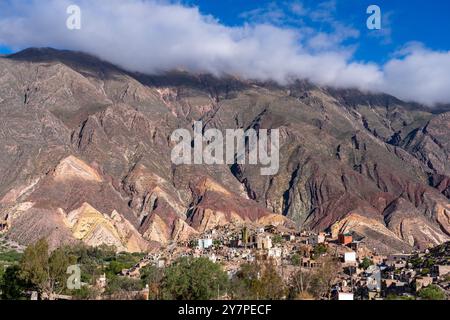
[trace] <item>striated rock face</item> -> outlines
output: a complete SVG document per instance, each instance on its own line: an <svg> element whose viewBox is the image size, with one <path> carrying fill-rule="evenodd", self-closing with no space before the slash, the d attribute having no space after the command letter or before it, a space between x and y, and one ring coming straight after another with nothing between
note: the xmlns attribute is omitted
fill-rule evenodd
<svg viewBox="0 0 450 320"><path fill-rule="evenodd" d="M73 156L69 156L61 161L56 168L54 174L54 179L57 181L63 181L67 180L76 179L94 182L101 182L102 180L100 176L96 171L81 160Z"/></svg>
<svg viewBox="0 0 450 320"><path fill-rule="evenodd" d="M148 249L148 244L142 240L140 235L137 231L128 221L124 220L118 212L114 211L111 216L106 215L101 213L87 203L85 203L79 208L72 211L66 215L61 208L65 224L70 230L74 238L78 239L91 246L98 246L104 244L116 247L119 251L140 252Z"/></svg>
<svg viewBox="0 0 450 320"><path fill-rule="evenodd" d="M423 126L414 130L406 136L405 140L401 142L402 147L404 148L412 154L433 171L449 177L450 175L450 143L448 135L450 128L450 112L445 112L434 117Z"/></svg>
<svg viewBox="0 0 450 320"><path fill-rule="evenodd" d="M48 49L29 49L14 55L0 58L0 221L6 221L8 237L26 245L46 236L53 246L80 241L93 245L114 244L119 250L144 251L153 246L186 240L200 232L229 223L239 224L290 225L310 229L358 233L369 245L384 251L404 251L431 246L449 240L450 232L449 186L450 182L450 110L431 111L421 106L407 103L383 94L368 94L353 90L334 90L300 82L283 87L270 83L245 82L229 77L218 79L208 75L192 75L180 72L151 76L130 73L86 54ZM261 176L259 165L173 165L170 158L173 145L169 138L174 130L180 128L191 130L194 121L202 121L206 129L280 129L280 171L274 176Z"/></svg>
<svg viewBox="0 0 450 320"><path fill-rule="evenodd" d="M403 240L397 233L389 229L382 220L365 217L357 213L351 213L331 227L332 233L335 235L342 233L353 232L360 236L364 237L365 241L370 249L375 248L381 253L409 251L413 248L411 245Z"/></svg>

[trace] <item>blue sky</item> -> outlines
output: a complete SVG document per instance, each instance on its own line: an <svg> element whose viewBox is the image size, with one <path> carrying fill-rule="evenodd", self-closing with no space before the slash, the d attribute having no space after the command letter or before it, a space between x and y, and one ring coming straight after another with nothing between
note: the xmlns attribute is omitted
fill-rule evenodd
<svg viewBox="0 0 450 320"><path fill-rule="evenodd" d="M296 0L290 1L248 0L50 0L0 0L0 53L9 53L29 47L49 47L87 52L129 70L150 73L178 69L194 72L207 72L216 75L230 74L252 80L273 80L283 84L296 79L306 79L318 85L349 88L389 93L401 99L432 105L450 102L450 43L448 34L450 30L450 1L400 0ZM381 8L382 30L369 30L366 25L368 6L374 4ZM81 28L74 30L67 28L67 7L73 4L79 5L81 12Z"/></svg>
<svg viewBox="0 0 450 320"><path fill-rule="evenodd" d="M330 12L337 21L350 26L360 31L360 37L349 42L357 46L354 57L359 60L383 63L390 59L393 53L408 42L419 41L432 50L450 50L450 1L438 0L429 1L417 0L335 0L336 12ZM293 14L289 10L289 5L299 3L307 10L316 10L320 4L327 1L310 0L292 1L260 0L185 0L180 2L188 6L197 6L203 14L212 15L222 23L231 26L236 26L254 22L255 18L263 22L265 8L269 12L273 12L273 8L277 8L282 11L285 17L280 18L281 22L277 21L281 26L296 27L307 25L320 30L330 31L330 26L325 22L314 21L306 15L297 21L293 18ZM378 31L368 30L366 26L366 8L372 4L379 5L382 11L383 32L387 29L386 34ZM7 44L0 43L0 53L9 53L13 51ZM260 10L260 17L247 15L245 14L256 10ZM266 17L268 23L274 23L273 19Z"/></svg>
<svg viewBox="0 0 450 320"><path fill-rule="evenodd" d="M390 58L391 54L407 43L414 41L421 42L431 49L436 50L450 50L450 1L444 0L336 0L336 11L331 14L336 20L358 29L361 33L359 38L353 41L358 47L355 53L355 59L369 61L384 62ZM198 6L203 13L212 15L227 25L239 25L250 21L241 15L256 9L274 8L274 4L281 9L286 9L287 4L292 4L297 2L295 1L245 0L207 0L193 1L185 0L184 3ZM383 29L390 29L385 37L377 31L367 30L366 25L367 16L366 11L368 6L374 4L381 6ZM327 23L314 22L307 16L299 22L320 29L330 31ZM298 1L307 9L314 10L324 1L311 0ZM288 21L292 15L288 10L284 10L287 18L283 21L286 26L296 27L295 23ZM385 38L390 35L390 39Z"/></svg>

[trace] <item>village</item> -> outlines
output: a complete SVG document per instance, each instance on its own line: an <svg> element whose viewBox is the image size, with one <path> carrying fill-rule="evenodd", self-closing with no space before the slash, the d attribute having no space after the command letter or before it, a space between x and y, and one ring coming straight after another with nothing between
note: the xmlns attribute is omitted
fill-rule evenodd
<svg viewBox="0 0 450 320"><path fill-rule="evenodd" d="M330 288L330 299L339 300L360 300L411 299L417 296L419 291L430 286L437 286L446 295L446 299L450 299L450 242L436 248L439 257L432 256L431 251L382 255L367 248L363 239L359 239L350 233L346 234L317 233L309 231L297 231L278 226L255 227L227 225L216 228L188 241L174 243L146 255L140 262L130 269L122 270L122 276L139 278L141 269L150 265L160 268L165 268L181 257L204 257L223 266L230 279L238 272L242 264L258 261L271 261L276 267L284 282L288 285L299 270L312 273L320 269L325 259L332 259L338 264L338 270ZM226 295L220 299L227 299Z"/></svg>
<svg viewBox="0 0 450 320"><path fill-rule="evenodd" d="M91 299L135 299L144 300L163 299L146 276L149 270L158 270L162 274L184 258L218 265L231 284L236 279L242 279L242 270L247 266L257 269L258 278L266 266L271 265L284 292L273 299L328 300L411 300L415 299L444 300L450 299L450 242L423 251L380 254L374 248L370 249L364 238L355 233L350 233L301 231L281 226L270 225L263 227L250 224L227 224L207 231L194 237L155 248L150 253L117 253L111 248L98 249L85 247L95 259L104 259L95 261L90 269L85 269L81 287L93 293L87 296ZM20 260L19 255L26 249L2 238L2 248L5 272L8 265L17 266ZM232 300L236 298L235 292L228 292L224 289L211 298L221 300ZM62 294L53 295L53 299L71 300L81 298L69 290ZM44 295L39 296L37 291L27 289L25 294L30 300L51 299ZM322 284L321 291L318 295L312 287L317 284L317 280ZM87 278L86 270L91 270L93 276ZM90 264L79 260L85 267ZM118 286L122 289L112 290Z"/></svg>

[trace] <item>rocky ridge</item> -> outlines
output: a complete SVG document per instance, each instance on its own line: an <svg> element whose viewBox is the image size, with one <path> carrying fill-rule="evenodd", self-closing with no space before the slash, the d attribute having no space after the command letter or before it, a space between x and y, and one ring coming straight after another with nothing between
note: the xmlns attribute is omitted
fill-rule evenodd
<svg viewBox="0 0 450 320"><path fill-rule="evenodd" d="M176 240L184 240L197 233L227 223L295 224L302 228L357 233L384 251L405 251L437 245L450 239L449 163L450 157L449 131L450 127L450 112L445 108L435 111L385 95L323 88L299 81L289 86L240 80L232 77L216 78L209 75L195 75L179 72L151 76L131 73L87 54L51 49L29 49L0 59L0 218L8 237L24 245L46 236L54 246L79 241L92 245L113 244L122 250L139 251ZM177 128L192 129L193 121L202 121L206 129L280 129L280 170L276 176L261 176L259 165L173 165L170 159L171 149L170 134Z"/></svg>

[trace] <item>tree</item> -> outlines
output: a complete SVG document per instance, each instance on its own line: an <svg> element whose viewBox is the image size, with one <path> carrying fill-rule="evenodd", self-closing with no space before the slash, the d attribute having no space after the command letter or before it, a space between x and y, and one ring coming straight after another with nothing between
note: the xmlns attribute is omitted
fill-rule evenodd
<svg viewBox="0 0 450 320"><path fill-rule="evenodd" d="M163 298L171 300L209 300L224 292L228 285L228 279L227 275L219 264L214 263L206 258L195 258L183 257L174 262L171 266L166 269L163 281Z"/></svg>
<svg viewBox="0 0 450 320"><path fill-rule="evenodd" d="M373 266L373 261L366 257L365 257L361 263L360 263L359 267L365 270L371 266L372 264Z"/></svg>
<svg viewBox="0 0 450 320"><path fill-rule="evenodd" d="M81 282L90 284L94 285L97 278L102 274L110 270L105 270L105 266L116 259L116 248L113 246L102 245L97 247L90 247L78 242L75 246L66 247L65 250L67 254L72 256L76 259L76 263L80 266L81 272Z"/></svg>
<svg viewBox="0 0 450 320"><path fill-rule="evenodd" d="M246 248L248 244L249 243L249 239L250 237L248 228L245 226L244 226L241 232L242 242Z"/></svg>
<svg viewBox="0 0 450 320"><path fill-rule="evenodd" d="M291 298L302 300L308 300L304 298L311 298L312 296L311 292L311 288L313 277L313 273L310 271L305 271L300 269L293 275L290 282L292 286L290 294Z"/></svg>
<svg viewBox="0 0 450 320"><path fill-rule="evenodd" d="M335 279L339 270L339 264L333 258L329 257L325 257L320 260L321 264L322 263L321 267L316 270L313 274L311 281L311 294L315 296L318 299L325 297L330 299L331 295L331 289L333 285Z"/></svg>
<svg viewBox="0 0 450 320"><path fill-rule="evenodd" d="M445 300L446 298L445 293L436 285L431 285L427 287L420 290L418 295L421 299L426 300Z"/></svg>
<svg viewBox="0 0 450 320"><path fill-rule="evenodd" d="M49 299L53 299L54 293L61 293L66 287L66 282L69 275L66 273L68 266L75 263L75 260L73 256L67 254L64 248L55 249L49 256L49 247L47 242L45 239L41 239L35 244L30 246L25 250L20 263L21 275L24 280L32 284L32 285L40 294Z"/></svg>
<svg viewBox="0 0 450 320"><path fill-rule="evenodd" d="M164 273L163 269L152 266L148 266L140 270L141 280L144 286L147 285L149 286L149 298L157 300L161 298L161 291L162 281L164 277Z"/></svg>
<svg viewBox="0 0 450 320"><path fill-rule="evenodd" d="M79 289L73 291L72 295L72 299L77 300L93 300L97 298L101 293L99 289L95 287L91 286L83 286Z"/></svg>
<svg viewBox="0 0 450 320"><path fill-rule="evenodd" d="M284 241L282 236L277 234L273 236L272 240L273 244L280 244Z"/></svg>
<svg viewBox="0 0 450 320"><path fill-rule="evenodd" d="M124 269L128 269L136 265L143 256L143 255L139 254L135 254L122 252L114 256L109 263L108 267L106 269L106 274L108 278L111 278L115 275L119 274Z"/></svg>
<svg viewBox="0 0 450 320"><path fill-rule="evenodd" d="M76 263L76 259L73 257L68 255L64 248L58 248L49 256L48 263L48 276L49 284L51 292L61 293L63 291L67 288L67 280L70 275L66 273L69 266Z"/></svg>
<svg viewBox="0 0 450 320"><path fill-rule="evenodd" d="M281 277L278 273L275 266L272 261L263 262L261 261L257 261L252 263L242 265L239 271L232 280L232 293L235 298L244 300L249 299L256 300L260 299L265 300L276 300L281 299L285 296L286 290Z"/></svg>
<svg viewBox="0 0 450 320"><path fill-rule="evenodd" d="M258 290L260 273L260 266L255 262L251 263L242 264L239 270L233 278L231 283L232 293L233 298L245 300L246 299L257 299L258 295L257 290Z"/></svg>
<svg viewBox="0 0 450 320"><path fill-rule="evenodd" d="M40 293L46 292L47 294L50 290L49 281L49 266L48 262L49 256L49 249L47 241L44 239L40 239L37 243L26 248L23 255L22 259L20 263L20 268L22 272L22 278L30 282Z"/></svg>
<svg viewBox="0 0 450 320"><path fill-rule="evenodd" d="M6 269L2 276L0 280L0 284L1 300L17 300L22 299L25 297L24 293L27 287L27 283L21 278L19 266L15 265L16 266L11 266Z"/></svg>
<svg viewBox="0 0 450 320"><path fill-rule="evenodd" d="M141 282L139 279L135 279L123 276L114 276L109 280L108 285L106 292L108 294L117 294L123 292L137 291L142 290L143 287Z"/></svg>
<svg viewBox="0 0 450 320"><path fill-rule="evenodd" d="M427 276L426 275L430 274L430 272L431 272L429 268L423 268L421 271L421 275Z"/></svg>
<svg viewBox="0 0 450 320"><path fill-rule="evenodd" d="M215 249L220 248L220 247L222 244L220 240L215 239L214 241L213 239L213 245Z"/></svg>
<svg viewBox="0 0 450 320"><path fill-rule="evenodd" d="M301 262L301 258L300 255L296 254L293 254L291 258L291 261L294 266L299 266Z"/></svg>
<svg viewBox="0 0 450 320"><path fill-rule="evenodd" d="M264 266L260 280L260 286L258 295L260 299L267 300L277 300L282 299L285 295L285 288L283 282L283 280L277 271L275 266L272 261L268 261Z"/></svg>
<svg viewBox="0 0 450 320"><path fill-rule="evenodd" d="M317 259L322 255L326 253L327 253L327 246L321 242L314 247L313 254L313 259Z"/></svg>

